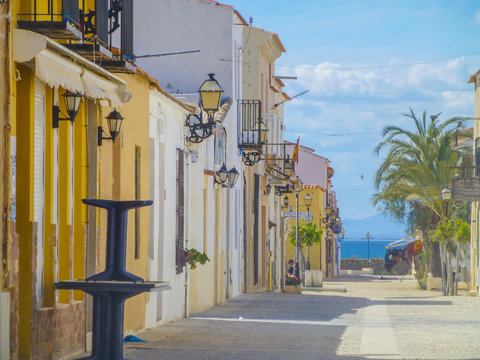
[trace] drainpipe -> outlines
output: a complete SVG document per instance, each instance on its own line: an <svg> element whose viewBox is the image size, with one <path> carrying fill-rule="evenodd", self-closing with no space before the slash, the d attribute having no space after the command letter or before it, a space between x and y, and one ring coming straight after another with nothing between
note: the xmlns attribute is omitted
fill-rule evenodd
<svg viewBox="0 0 480 360"><path fill-rule="evenodd" d="M3 278L1 281L1 290L9 288L11 284L9 283L10 257L10 243L11 233L10 229L11 225L11 158L11 150L12 108L13 106L11 101L12 91L12 77L14 73L13 50L13 37L11 13L13 4L10 0L6 2L7 8L5 17L6 25L5 44L7 51L5 58L5 72L7 73L6 80L6 101L7 105L5 111L6 116L5 121L4 137L5 143L5 181L4 198L6 213L4 225L3 247L2 258Z"/></svg>

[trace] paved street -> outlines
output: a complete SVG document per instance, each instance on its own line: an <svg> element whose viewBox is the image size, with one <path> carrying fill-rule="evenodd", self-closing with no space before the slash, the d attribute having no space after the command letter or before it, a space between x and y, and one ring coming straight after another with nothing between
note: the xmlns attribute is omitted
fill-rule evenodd
<svg viewBox="0 0 480 360"><path fill-rule="evenodd" d="M429 292L416 289L416 281L411 278L346 277L325 284L322 292L305 291L302 295L269 293L247 294L231 300L227 303L200 314L192 314L191 318L177 321L136 335L148 343L131 343L125 345L125 357L129 359L343 359L480 359L480 298L461 295L456 297L442 297L439 292ZM345 288L347 292L337 292Z"/></svg>

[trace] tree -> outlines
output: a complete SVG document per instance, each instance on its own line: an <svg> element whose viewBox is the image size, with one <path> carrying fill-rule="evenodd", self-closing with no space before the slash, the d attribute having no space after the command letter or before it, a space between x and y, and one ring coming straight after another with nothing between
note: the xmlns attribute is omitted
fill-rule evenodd
<svg viewBox="0 0 480 360"><path fill-rule="evenodd" d="M459 218L450 219L446 218L439 224L437 228L432 234L432 240L438 242L442 247L442 262L445 266L443 273L444 295L456 295L456 286L454 286L453 270L458 269L458 265L461 245L466 244L470 239L470 224ZM453 262L453 258L455 255L455 262ZM455 280L458 281L458 276Z"/></svg>
<svg viewBox="0 0 480 360"><path fill-rule="evenodd" d="M322 238L323 230L322 228L318 229L315 224L311 222L305 223L299 223L298 235L301 247L300 247L303 260L303 247L305 244L306 248L307 268L304 263L303 268L311 269L310 268L309 249L312 245L320 243ZM288 235L289 240L292 245L296 246L296 225L294 225Z"/></svg>
<svg viewBox="0 0 480 360"><path fill-rule="evenodd" d="M383 129L383 140L376 147L374 152L378 155L386 150L386 154L376 173L375 184L377 191L373 198L374 204L383 206L384 210L401 220L408 219L410 224L428 234L429 230L436 229L439 223L446 218L447 213L454 216L458 208L458 203L452 200L448 202L448 210L442 198L442 190L450 183L457 170L451 167L459 165L463 154L468 150L461 146L453 146L456 138L467 135L461 128L461 121L457 118L453 118L440 123L438 116L431 116L429 122L424 111L422 118L417 118L410 108L410 114L403 114L413 121L414 132L397 126L388 126ZM431 257L429 266L433 270L443 268L434 265L441 263L440 246L431 246ZM434 276L439 276L438 271L434 271ZM427 235L424 239L427 243L429 239Z"/></svg>

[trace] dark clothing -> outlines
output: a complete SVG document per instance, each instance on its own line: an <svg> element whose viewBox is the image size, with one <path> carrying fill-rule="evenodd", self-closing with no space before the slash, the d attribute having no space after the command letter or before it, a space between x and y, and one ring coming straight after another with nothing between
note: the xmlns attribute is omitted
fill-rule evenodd
<svg viewBox="0 0 480 360"><path fill-rule="evenodd" d="M288 273L293 275L294 271L294 267L295 266L291 265L288 270Z"/></svg>

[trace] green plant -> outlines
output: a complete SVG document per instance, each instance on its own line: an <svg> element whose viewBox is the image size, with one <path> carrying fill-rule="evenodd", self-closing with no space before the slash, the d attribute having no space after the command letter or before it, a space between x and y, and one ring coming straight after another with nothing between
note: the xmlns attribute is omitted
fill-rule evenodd
<svg viewBox="0 0 480 360"><path fill-rule="evenodd" d="M189 249L185 249L185 250L190 256L188 262L190 265L191 269L195 269L196 268L198 263L204 265L207 261L209 262L210 261L208 257L204 252L202 253L197 250L193 248Z"/></svg>
<svg viewBox="0 0 480 360"><path fill-rule="evenodd" d="M415 276L416 279L420 288L422 289L426 289L427 287L427 273L428 275L427 266L427 255L426 257L423 253L418 255L416 265L417 263L417 266Z"/></svg>
<svg viewBox="0 0 480 360"><path fill-rule="evenodd" d="M293 286L297 286L301 283L301 279L296 277L295 275L288 273L286 274L285 275L285 285Z"/></svg>

